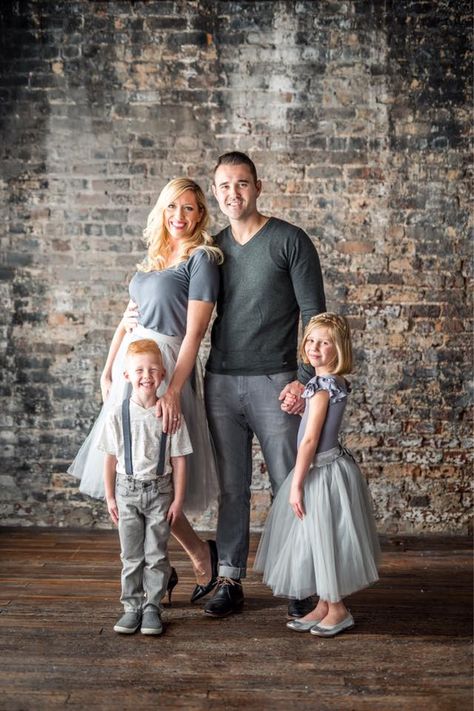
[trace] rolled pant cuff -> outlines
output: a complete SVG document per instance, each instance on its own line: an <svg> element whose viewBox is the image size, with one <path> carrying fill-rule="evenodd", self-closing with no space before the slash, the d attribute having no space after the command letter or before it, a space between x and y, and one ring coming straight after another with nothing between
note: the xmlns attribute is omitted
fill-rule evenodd
<svg viewBox="0 0 474 711"><path fill-rule="evenodd" d="M219 565L218 575L221 577L226 577L236 579L246 578L246 568L241 568L224 565Z"/></svg>
<svg viewBox="0 0 474 711"><path fill-rule="evenodd" d="M142 613L142 606L140 605L135 605L128 603L123 603L123 606L124 612L141 613Z"/></svg>
<svg viewBox="0 0 474 711"><path fill-rule="evenodd" d="M144 612L148 609L155 609L161 614L163 611L162 604L150 603L145 602L142 607L142 612Z"/></svg>

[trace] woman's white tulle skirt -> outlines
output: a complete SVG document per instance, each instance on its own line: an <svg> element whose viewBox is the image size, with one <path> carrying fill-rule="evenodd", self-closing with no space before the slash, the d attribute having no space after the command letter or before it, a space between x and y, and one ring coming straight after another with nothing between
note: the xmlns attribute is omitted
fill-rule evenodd
<svg viewBox="0 0 474 711"><path fill-rule="evenodd" d="M132 333L127 333L124 337L113 364L112 385L107 400L104 404L96 421L67 472L80 480L80 492L95 498L104 498L103 469L104 453L97 449L97 443L105 423L106 417L111 408L121 403L129 393L129 384L123 376L126 351L130 342L146 338L152 339L160 346L167 375L160 388L159 394L163 393L173 372L182 340L181 338L166 336L138 325ZM191 376L183 388L181 400L182 411L188 428L194 453L186 457L187 473L187 483L185 507L187 513L202 513L217 497L217 478L214 452L207 424L204 404L202 367L198 359Z"/></svg>
<svg viewBox="0 0 474 711"><path fill-rule="evenodd" d="M380 551L368 488L357 464L348 450L338 447L317 455L309 471L304 484L304 504L306 514L302 521L296 517L288 503L293 471L288 476L276 496L258 547L254 569L263 572L263 581L279 596L302 599L315 594L328 602L337 602L346 596L371 584L378 580L377 563Z"/></svg>

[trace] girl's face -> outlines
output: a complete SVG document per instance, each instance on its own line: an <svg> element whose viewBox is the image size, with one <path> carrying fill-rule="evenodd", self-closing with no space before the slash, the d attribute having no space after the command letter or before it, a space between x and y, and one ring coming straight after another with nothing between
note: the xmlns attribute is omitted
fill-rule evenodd
<svg viewBox="0 0 474 711"><path fill-rule="evenodd" d="M202 216L202 211L197 202L195 193L191 190L187 190L165 207L164 213L165 227L172 240L186 239L192 236Z"/></svg>
<svg viewBox="0 0 474 711"><path fill-rule="evenodd" d="M330 374L336 366L337 360L337 350L328 329L324 327L319 327L311 330L305 342L304 351L310 363L315 369L318 375Z"/></svg>

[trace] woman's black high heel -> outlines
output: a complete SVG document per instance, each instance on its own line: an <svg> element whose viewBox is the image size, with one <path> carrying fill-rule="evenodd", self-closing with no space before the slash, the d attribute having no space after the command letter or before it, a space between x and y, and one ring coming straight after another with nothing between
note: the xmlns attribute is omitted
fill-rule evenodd
<svg viewBox="0 0 474 711"><path fill-rule="evenodd" d="M211 577L208 583L203 585L199 584L196 584L191 597L191 603L194 603L206 595L213 590L217 583L218 573L218 553L216 543L214 540L207 540L210 552L211 568Z"/></svg>
<svg viewBox="0 0 474 711"><path fill-rule="evenodd" d="M178 577L176 569L173 567L171 567L171 573L167 585L168 602L168 606L171 607L172 605L171 598L173 589L175 588L178 582Z"/></svg>

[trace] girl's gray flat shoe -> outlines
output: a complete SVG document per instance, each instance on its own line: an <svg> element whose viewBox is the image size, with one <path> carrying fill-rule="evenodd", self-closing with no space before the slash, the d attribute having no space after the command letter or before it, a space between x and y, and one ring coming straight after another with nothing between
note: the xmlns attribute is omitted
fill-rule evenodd
<svg viewBox="0 0 474 711"><path fill-rule="evenodd" d="M290 629L294 631L301 632L307 632L311 630L314 626L318 624L322 620L306 621L302 621L295 619L286 623L286 626Z"/></svg>
<svg viewBox="0 0 474 711"><path fill-rule="evenodd" d="M354 622L353 618L350 613L346 618L339 623L330 627L324 627L317 625L313 625L310 631L311 634L321 637L333 637L341 632L345 631L354 627Z"/></svg>

